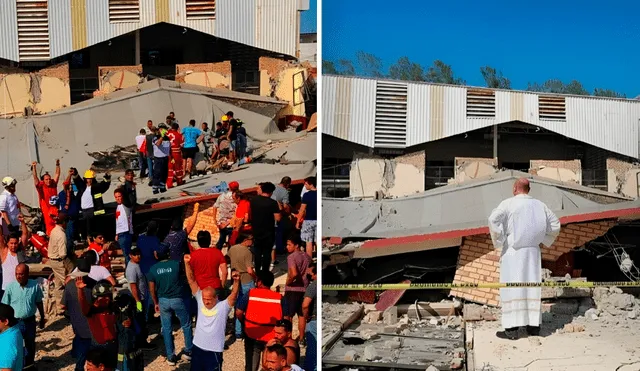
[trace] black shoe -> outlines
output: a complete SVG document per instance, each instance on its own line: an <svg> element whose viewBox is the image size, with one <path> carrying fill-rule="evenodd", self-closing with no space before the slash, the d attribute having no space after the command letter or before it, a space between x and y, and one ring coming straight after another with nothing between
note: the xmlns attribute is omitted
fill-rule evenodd
<svg viewBox="0 0 640 371"><path fill-rule="evenodd" d="M504 331L500 331L496 333L496 336L501 339L513 340L517 340L518 338L518 333L517 329L507 329Z"/></svg>
<svg viewBox="0 0 640 371"><path fill-rule="evenodd" d="M540 336L540 327L538 326L528 326L526 327L527 333L528 335L533 336Z"/></svg>

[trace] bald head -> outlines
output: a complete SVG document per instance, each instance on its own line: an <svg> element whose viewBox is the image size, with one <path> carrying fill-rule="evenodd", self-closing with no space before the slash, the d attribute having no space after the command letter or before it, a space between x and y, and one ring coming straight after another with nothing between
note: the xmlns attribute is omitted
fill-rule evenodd
<svg viewBox="0 0 640 371"><path fill-rule="evenodd" d="M29 277L29 268L27 264L21 263L17 265L15 269L15 273L16 279L21 286L25 286L27 284Z"/></svg>
<svg viewBox="0 0 640 371"><path fill-rule="evenodd" d="M524 178L519 178L514 182L514 186L513 189L514 195L521 194L528 194L530 190L530 184L528 179Z"/></svg>

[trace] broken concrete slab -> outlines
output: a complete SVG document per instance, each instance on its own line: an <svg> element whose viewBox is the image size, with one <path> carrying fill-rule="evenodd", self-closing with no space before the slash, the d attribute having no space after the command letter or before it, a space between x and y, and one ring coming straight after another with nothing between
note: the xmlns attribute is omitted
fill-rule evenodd
<svg viewBox="0 0 640 371"><path fill-rule="evenodd" d="M480 320L489 321L495 321L496 319L495 315L486 307L480 305L474 304L466 304L463 309L463 319L466 321L482 321Z"/></svg>
<svg viewBox="0 0 640 371"><path fill-rule="evenodd" d="M398 321L398 314L397 307L393 306L386 309L383 314L383 321L385 325L395 325Z"/></svg>
<svg viewBox="0 0 640 371"><path fill-rule="evenodd" d="M381 320L382 318L383 313L379 311L371 311L364 316L363 322L374 324Z"/></svg>
<svg viewBox="0 0 640 371"><path fill-rule="evenodd" d="M541 300L554 299L575 298L592 297L592 288L576 288L554 287L543 287L541 290Z"/></svg>

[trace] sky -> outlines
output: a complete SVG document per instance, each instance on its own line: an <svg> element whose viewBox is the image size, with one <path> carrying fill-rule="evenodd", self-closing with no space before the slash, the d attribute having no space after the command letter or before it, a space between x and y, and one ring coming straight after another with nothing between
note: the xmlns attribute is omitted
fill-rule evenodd
<svg viewBox="0 0 640 371"><path fill-rule="evenodd" d="M513 89L526 89L528 82L543 82L549 79L559 79L566 82L578 79L588 91L598 88L612 89L631 97L640 96L640 1L555 0L521 1L493 0L486 1L462 0L436 1L409 0L398 2L375 0L322 0L322 60L355 59L355 53L360 50L376 55L382 59L385 70L399 58L405 56L426 68L439 59L452 66L454 73L467 81L467 85L484 86L484 81L480 73L480 67L488 65L502 71L505 77L509 78Z"/></svg>
<svg viewBox="0 0 640 371"><path fill-rule="evenodd" d="M309 10L302 12L301 17L301 24L300 28L302 33L312 33L317 32L317 0L310 0L310 6Z"/></svg>

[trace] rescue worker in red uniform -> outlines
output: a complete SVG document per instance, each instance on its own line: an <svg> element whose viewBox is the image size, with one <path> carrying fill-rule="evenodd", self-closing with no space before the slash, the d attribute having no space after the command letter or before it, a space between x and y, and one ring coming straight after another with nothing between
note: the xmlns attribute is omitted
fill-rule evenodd
<svg viewBox="0 0 640 371"><path fill-rule="evenodd" d="M174 179L177 186L184 184L184 174L182 152L182 148L184 141L184 136L180 133L178 124L174 122L171 126L171 129L167 132L167 136L170 138L171 148L169 164L168 177L166 182L167 188L172 188L174 185Z"/></svg>
<svg viewBox="0 0 640 371"><path fill-rule="evenodd" d="M50 204L51 197L58 195L57 187L60 176L60 160L56 160L55 176L51 177L50 173L46 173L40 178L38 178L37 169L38 162L32 162L32 173L36 189L38 193L39 203L43 216L47 237L56 225L55 220L52 216L53 212L57 211L57 206Z"/></svg>
<svg viewBox="0 0 640 371"><path fill-rule="evenodd" d="M283 318L284 309L282 297L280 293L271 290L274 280L274 274L269 271L261 270L256 272L256 288L250 290L248 295L246 295L237 303L236 315L239 320L244 323L244 329L245 337L244 341L245 349L245 371L257 371L260 365L261 355L265 348L267 342L273 338L275 333L274 329L277 322Z"/></svg>

